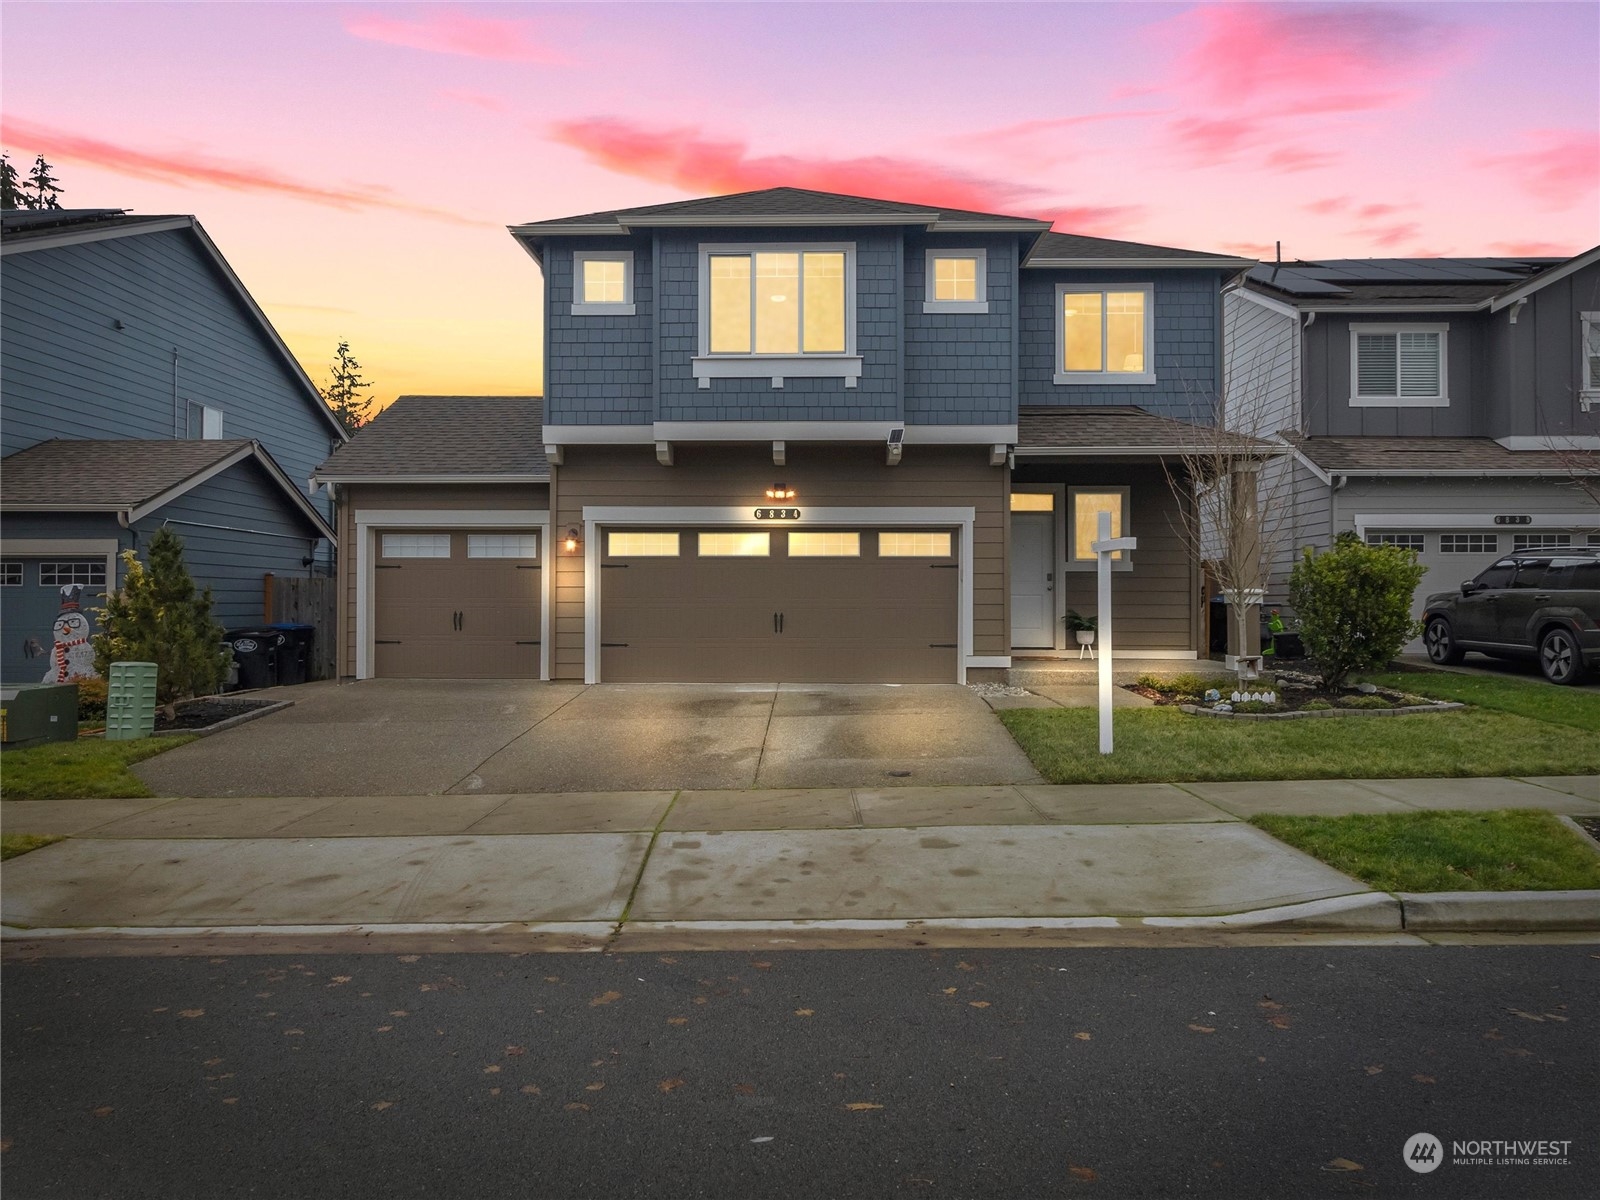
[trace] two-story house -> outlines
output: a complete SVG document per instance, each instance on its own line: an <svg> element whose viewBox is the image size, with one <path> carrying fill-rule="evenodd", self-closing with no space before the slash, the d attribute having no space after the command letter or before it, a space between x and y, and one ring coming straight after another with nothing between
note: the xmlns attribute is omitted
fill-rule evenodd
<svg viewBox="0 0 1600 1200"><path fill-rule="evenodd" d="M1002 674L1017 654L1066 654L1065 610L1094 610L1092 541L1099 512L1140 542L1115 565L1116 645L1124 656L1195 657L1201 641L1200 581L1165 470L1211 419L1221 385L1221 290L1250 260L1056 233L1044 221L780 187L763 191L527 223L510 230L545 276L543 413L526 398L406 398L318 470L342 495L347 646L340 672L351 675L511 674L594 681L950 682ZM487 415L496 403L522 423L509 430Z"/></svg>
<svg viewBox="0 0 1600 1200"><path fill-rule="evenodd" d="M0 324L0 677L9 683L58 678L81 667L103 593L117 585L120 551L141 548L157 528L168 525L184 539L187 565L198 584L213 588L215 617L227 627L261 621L264 573L292 576L333 571L334 540L328 498L310 494L309 474L346 435L307 376L193 216L139 216L103 209L5 212L2 219L4 304Z"/></svg>
<svg viewBox="0 0 1600 1200"><path fill-rule="evenodd" d="M1284 433L1296 453L1262 473L1283 518L1272 593L1281 598L1289 570L1302 547L1326 548L1341 531L1415 549L1427 573L1414 598L1417 612L1426 594L1455 587L1508 551L1600 543L1600 518L1595 477L1600 475L1600 247L1566 260L1497 258L1338 260L1260 265L1225 295L1228 373L1225 424L1263 437Z"/></svg>

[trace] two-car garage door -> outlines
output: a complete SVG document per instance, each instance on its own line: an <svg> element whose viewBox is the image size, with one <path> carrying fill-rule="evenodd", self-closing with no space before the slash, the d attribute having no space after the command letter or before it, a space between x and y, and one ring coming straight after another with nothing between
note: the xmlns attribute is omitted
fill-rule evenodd
<svg viewBox="0 0 1600 1200"><path fill-rule="evenodd" d="M373 572L373 674L393 678L538 678L540 674L540 624L541 564L538 532L530 530L394 530L375 533Z"/></svg>
<svg viewBox="0 0 1600 1200"><path fill-rule="evenodd" d="M604 530L600 577L600 679L607 682L954 682L957 678L959 577L956 536L950 530L838 529L629 529Z"/></svg>

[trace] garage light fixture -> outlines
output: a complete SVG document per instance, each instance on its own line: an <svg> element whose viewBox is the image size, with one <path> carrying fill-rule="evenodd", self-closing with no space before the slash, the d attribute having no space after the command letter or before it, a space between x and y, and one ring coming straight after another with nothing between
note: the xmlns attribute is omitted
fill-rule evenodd
<svg viewBox="0 0 1600 1200"><path fill-rule="evenodd" d="M787 500L795 498L796 493L794 489L779 483L766 489L766 498L774 500Z"/></svg>
<svg viewBox="0 0 1600 1200"><path fill-rule="evenodd" d="M570 527L565 537L563 545L565 552L571 554L577 552L581 545L581 538L577 527Z"/></svg>

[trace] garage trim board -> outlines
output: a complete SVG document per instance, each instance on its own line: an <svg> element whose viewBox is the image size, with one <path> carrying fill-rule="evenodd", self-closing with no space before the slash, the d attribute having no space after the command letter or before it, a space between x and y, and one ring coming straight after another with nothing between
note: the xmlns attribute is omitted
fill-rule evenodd
<svg viewBox="0 0 1600 1200"><path fill-rule="evenodd" d="M539 625L540 631L539 679L550 679L551 620L554 572L546 566L552 551L549 510L369 509L355 511L354 519L360 566L357 576L356 619L356 679L374 678L374 615L376 538L383 529L526 529L538 531L541 564Z"/></svg>
<svg viewBox="0 0 1600 1200"><path fill-rule="evenodd" d="M973 564L975 510L972 506L926 507L801 507L801 517L791 520L760 522L763 527L775 530L823 526L898 527L931 526L956 529L960 535L957 562L958 642L956 652L956 682L965 684L968 667L989 665L973 658ZM585 683L601 683L601 579L604 529L630 526L671 527L757 526L752 508L740 506L583 506L585 569L584 604L585 639L584 656Z"/></svg>

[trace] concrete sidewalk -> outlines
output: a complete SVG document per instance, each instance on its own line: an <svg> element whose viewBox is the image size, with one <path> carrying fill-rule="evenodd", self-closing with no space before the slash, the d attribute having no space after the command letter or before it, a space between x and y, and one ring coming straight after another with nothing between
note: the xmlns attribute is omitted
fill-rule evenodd
<svg viewBox="0 0 1600 1200"><path fill-rule="evenodd" d="M15 860L5 868L4 921L12 930L473 927L508 923L606 938L624 927L785 923L1138 922L1244 918L1311 928L1399 928L1399 904L1244 823L1257 812L1337 813L1535 807L1562 814L1600 816L1600 777L1457 779L501 795L5 802L0 814L6 832L68 835L69 839Z"/></svg>

